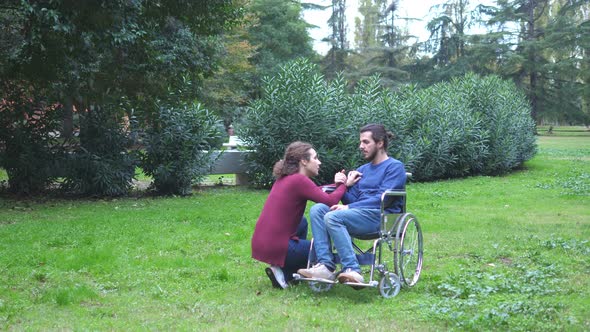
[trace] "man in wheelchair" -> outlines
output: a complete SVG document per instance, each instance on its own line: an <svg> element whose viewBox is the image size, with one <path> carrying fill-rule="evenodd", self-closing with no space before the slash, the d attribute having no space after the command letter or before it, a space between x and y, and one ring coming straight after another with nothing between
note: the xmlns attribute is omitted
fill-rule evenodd
<svg viewBox="0 0 590 332"><path fill-rule="evenodd" d="M360 129L360 151L368 162L357 169L348 173L346 184L348 189L342 198L342 204L330 206L323 204L315 204L310 211L310 215L316 260L316 264L310 268L297 270L298 274L304 278L325 279L333 281L337 278L339 283L364 284L364 279L361 273L361 268L354 251L351 237L362 236L379 232L381 219L381 196L387 189L405 189L406 173L403 163L387 155L388 144L393 135L381 124L369 124ZM401 197L397 197L397 201L388 208L388 213L400 213L403 202ZM336 274L336 261L332 251L331 240L339 256L342 269Z"/></svg>

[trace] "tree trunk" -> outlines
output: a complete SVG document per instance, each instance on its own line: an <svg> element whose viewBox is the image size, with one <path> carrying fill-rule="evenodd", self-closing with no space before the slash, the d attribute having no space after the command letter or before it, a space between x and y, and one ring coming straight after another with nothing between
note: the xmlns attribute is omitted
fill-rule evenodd
<svg viewBox="0 0 590 332"><path fill-rule="evenodd" d="M536 0L530 0L527 4L527 14L528 18L527 27L527 39L530 43L530 48L528 54L528 60L530 65L529 80L530 88L530 92L529 97L531 101L531 116L535 123L537 122L537 111L538 106L537 97L537 81L538 75L535 67L536 65L536 50L534 42L536 38L535 23L535 17L534 12L537 4Z"/></svg>
<svg viewBox="0 0 590 332"><path fill-rule="evenodd" d="M73 136L73 105L72 98L68 96L65 99L63 107L63 123L61 137L68 139Z"/></svg>

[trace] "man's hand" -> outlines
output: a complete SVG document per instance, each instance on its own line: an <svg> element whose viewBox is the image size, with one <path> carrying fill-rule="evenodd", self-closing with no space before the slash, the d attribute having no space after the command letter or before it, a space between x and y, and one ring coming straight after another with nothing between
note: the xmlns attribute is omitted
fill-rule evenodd
<svg viewBox="0 0 590 332"><path fill-rule="evenodd" d="M337 204L339 205L334 205L330 207L330 211L341 210L345 210L349 209L348 205Z"/></svg>
<svg viewBox="0 0 590 332"><path fill-rule="evenodd" d="M349 172L347 177L346 184L347 187L350 187L357 183L361 178L363 174L355 170Z"/></svg>

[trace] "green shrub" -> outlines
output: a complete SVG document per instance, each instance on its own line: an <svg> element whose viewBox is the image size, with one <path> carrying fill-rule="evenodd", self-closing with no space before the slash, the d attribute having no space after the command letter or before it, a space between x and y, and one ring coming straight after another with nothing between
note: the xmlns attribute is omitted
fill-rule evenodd
<svg viewBox="0 0 590 332"><path fill-rule="evenodd" d="M42 191L56 179L55 168L60 153L57 143L57 128L59 128L61 116L60 108L55 105L50 105L42 98L36 97L34 89L26 89L13 85L6 84L2 87L5 99L0 99L0 151L0 166L6 170L8 177L9 191L19 194L30 194Z"/></svg>
<svg viewBox="0 0 590 332"><path fill-rule="evenodd" d="M159 117L148 130L145 142L145 152L142 158L142 166L145 173L154 179L153 185L158 193L165 194L172 194L187 195L192 193L192 183L199 180L206 174L212 162L212 147L219 144L219 139L222 135L219 119L210 113L199 104L194 103L177 107L165 105L159 106Z"/></svg>
<svg viewBox="0 0 590 332"><path fill-rule="evenodd" d="M135 175L135 169L138 164L138 159L135 153L129 151L132 142L124 128L120 117L116 115L113 106L107 105L100 108L94 107L80 114L80 141L79 146L66 156L65 177L62 188L67 191L85 195L100 196L117 196L126 195L132 187L132 181Z"/></svg>
<svg viewBox="0 0 590 332"><path fill-rule="evenodd" d="M397 137L390 143L389 154L405 163L407 170L414 173L414 180L423 181L480 174L494 175L504 173L519 166L536 153L533 121L530 116L530 108L524 95L516 86L495 76L483 78L473 74L421 90L409 85L397 92L383 88L379 78L374 77L359 83L352 92L345 91L347 84L340 77L327 83L314 66L302 59L284 66L278 75L266 80L262 98L252 104L239 134L245 142L255 150L250 161L251 176L257 186L269 186L272 182L272 165L280 158L286 145L295 140L305 140L315 145L323 164L318 181L331 182L335 170L354 168L364 162L358 153L358 129L368 123L382 123Z"/></svg>
<svg viewBox="0 0 590 332"><path fill-rule="evenodd" d="M346 144L352 139L358 140L357 129L349 125L350 108L345 104L346 84L342 78L338 78L331 82L326 82L316 67L303 58L286 64L275 77L265 79L262 98L253 102L238 130L238 135L254 152L249 157L249 174L252 182L259 187L268 187L272 182L272 167L283 155L285 147L290 143L297 140L309 142L315 146L323 165L317 180L322 183L331 183L335 172L343 168L356 166L356 157L353 163L346 163L352 155Z"/></svg>
<svg viewBox="0 0 590 332"><path fill-rule="evenodd" d="M530 106L523 92L516 87L512 82L503 80L496 76L490 76L483 78L473 74L469 74L461 80L456 80L452 83L462 94L466 95L466 101L475 116L479 116L486 133L487 154L484 160L482 173L491 175L504 173L519 166L525 161L531 159L536 152L535 125L530 115Z"/></svg>
<svg viewBox="0 0 590 332"><path fill-rule="evenodd" d="M412 90L410 95L406 91L404 96L396 106L404 111L393 112L403 114L403 119L397 132L401 133L401 139L399 143L403 146L399 157L406 162L406 167L413 173L416 180L430 180L434 179L464 176L478 172L482 167L483 157L485 153L485 139L480 119L472 113L461 94L451 85L447 83L442 83L423 90ZM390 126L397 126L394 122Z"/></svg>

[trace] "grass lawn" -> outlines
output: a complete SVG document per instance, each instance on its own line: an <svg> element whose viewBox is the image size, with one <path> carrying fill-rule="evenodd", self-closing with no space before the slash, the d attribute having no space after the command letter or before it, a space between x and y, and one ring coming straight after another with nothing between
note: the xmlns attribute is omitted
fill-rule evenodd
<svg viewBox="0 0 590 332"><path fill-rule="evenodd" d="M200 186L225 185L236 185L236 174L211 174L204 177L199 183ZM141 187L146 188L151 184L152 178L144 173L142 169L138 167L136 170L136 177L137 187ZM0 180L2 180L2 174L0 169Z"/></svg>
<svg viewBox="0 0 590 332"><path fill-rule="evenodd" d="M230 186L203 188L190 197L158 198L135 198L73 201L42 198L18 201L0 197L0 330L338 330L399 330L438 331L443 330L590 331L590 135L554 135L539 137L539 153L520 170L500 177L477 176L465 179L412 184L408 186L408 210L419 218L424 232L425 261L421 279L415 287L402 290L396 298L385 299L373 288L357 291L345 286L337 286L327 293L313 293L305 283L285 290L273 289L264 272L265 265L250 258L250 239L254 225L268 192Z"/></svg>
<svg viewBox="0 0 590 332"><path fill-rule="evenodd" d="M573 136L590 137L590 127L580 126L556 126L544 125L537 127L537 131L539 135L548 136Z"/></svg>

